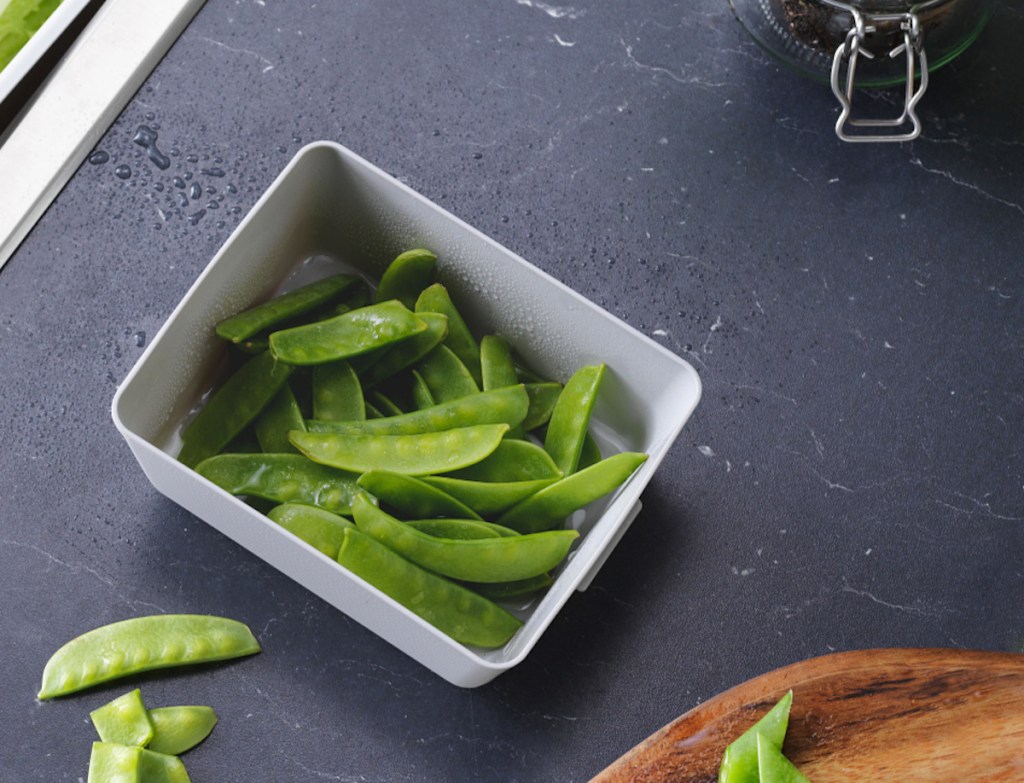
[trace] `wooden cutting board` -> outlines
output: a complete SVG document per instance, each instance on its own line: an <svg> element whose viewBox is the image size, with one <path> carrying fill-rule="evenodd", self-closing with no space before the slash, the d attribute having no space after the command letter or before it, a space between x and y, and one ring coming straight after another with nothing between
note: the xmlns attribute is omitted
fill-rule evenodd
<svg viewBox="0 0 1024 783"><path fill-rule="evenodd" d="M797 663L747 681L694 708L633 748L593 779L591 783L714 783L725 747L758 720L790 689L795 693L783 752L814 783L1024 783L1024 654L940 649L880 649L837 653Z"/></svg>

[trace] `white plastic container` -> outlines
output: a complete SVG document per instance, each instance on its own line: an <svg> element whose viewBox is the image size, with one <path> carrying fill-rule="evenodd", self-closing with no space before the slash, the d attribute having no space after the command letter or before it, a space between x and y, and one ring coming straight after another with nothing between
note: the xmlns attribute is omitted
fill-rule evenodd
<svg viewBox="0 0 1024 783"><path fill-rule="evenodd" d="M586 587L639 511L639 497L701 397L699 377L689 364L341 146L319 141L301 150L236 229L169 318L115 394L112 416L150 481L161 492L456 686L477 687L522 661L574 591ZM545 597L519 613L526 623L505 647L493 651L470 648L454 641L250 507L176 461L179 425L210 383L226 349L213 333L217 321L264 299L310 257L337 259L376 280L396 254L412 247L430 247L438 256L438 274L476 335L499 334L509 339L526 364L537 373L564 382L579 367L604 361L609 366L594 413L593 430L606 454L623 449L646 452L650 458L616 493L572 517L582 536Z"/></svg>

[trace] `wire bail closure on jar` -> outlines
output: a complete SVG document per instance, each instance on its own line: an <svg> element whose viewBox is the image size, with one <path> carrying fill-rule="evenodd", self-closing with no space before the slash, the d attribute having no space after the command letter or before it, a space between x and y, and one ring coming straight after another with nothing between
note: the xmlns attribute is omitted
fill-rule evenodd
<svg viewBox="0 0 1024 783"><path fill-rule="evenodd" d="M928 67L923 42L923 35L917 14L912 12L866 16L857 7L845 6L853 18L853 25L848 32L845 40L837 49L833 58L831 73L831 86L843 109L835 127L838 138L847 142L894 142L911 141L919 136L922 128L914 109L928 86ZM880 23L897 24L904 40L888 52L887 56L893 59L905 54L906 62L906 88L903 110L899 117L891 119L852 119L853 97L858 61L861 54L871 60L877 56L864 45L866 36L877 31ZM911 128L904 133L873 132L847 133L846 127L878 129L900 128L910 122ZM843 63L847 63L845 90L839 85ZM915 90L915 70L919 70L920 76ZM830 4L843 5L832 0Z"/></svg>

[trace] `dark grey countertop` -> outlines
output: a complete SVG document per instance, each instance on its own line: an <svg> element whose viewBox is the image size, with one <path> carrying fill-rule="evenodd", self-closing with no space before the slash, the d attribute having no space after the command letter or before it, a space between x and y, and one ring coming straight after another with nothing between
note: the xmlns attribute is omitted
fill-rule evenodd
<svg viewBox="0 0 1024 783"><path fill-rule="evenodd" d="M728 687L783 664L839 650L902 645L1024 650L1024 265L1023 11L1004 1L974 48L934 75L922 109L923 137L900 146L843 145L831 130L838 111L829 89L792 75L752 43L722 0L607 2L557 6L533 0L403 3L210 0L97 147L110 160L82 166L0 275L0 409L8 443L0 460L0 583L3 587L0 778L21 781L85 780L92 732L86 713L126 689L119 683L52 703L35 700L43 663L59 644L96 625L139 614L206 611L246 621L265 650L247 661L139 679L149 704L206 703L218 710L221 725L186 760L193 781L585 781L664 723ZM703 378L704 399L644 495L644 510L588 591L574 595L525 662L479 690L451 686L152 490L110 420L111 395L180 298L269 183L303 144L318 138L341 142L688 360ZM171 167L159 170L132 139L143 124L156 130Z"/></svg>

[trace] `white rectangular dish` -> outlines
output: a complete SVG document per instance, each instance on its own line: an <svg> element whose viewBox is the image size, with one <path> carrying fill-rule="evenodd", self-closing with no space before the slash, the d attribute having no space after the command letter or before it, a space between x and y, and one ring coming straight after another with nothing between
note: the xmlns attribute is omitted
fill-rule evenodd
<svg viewBox="0 0 1024 783"><path fill-rule="evenodd" d="M523 661L573 592L586 587L639 511L639 497L700 399L700 379L689 364L343 147L319 141L302 149L265 193L189 290L117 391L112 406L113 419L147 476L158 490L450 682L461 687L476 687ZM604 362L609 366L594 411L592 430L606 454L622 450L645 451L650 457L619 490L571 518L581 537L544 597L519 613L526 623L503 649L483 650L459 644L250 507L176 461L179 425L210 385L226 349L214 333L215 323L268 297L307 260L325 258L341 262L376 280L394 257L410 247L428 247L438 255L438 279L447 286L475 335L500 334L509 340L526 365L543 376L564 382L580 366Z"/></svg>

